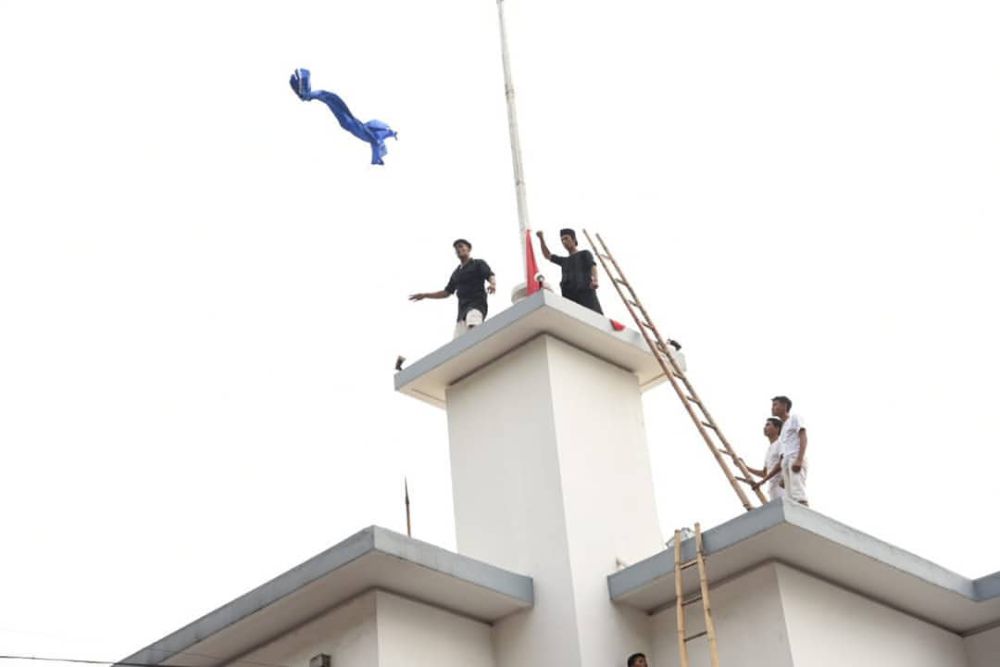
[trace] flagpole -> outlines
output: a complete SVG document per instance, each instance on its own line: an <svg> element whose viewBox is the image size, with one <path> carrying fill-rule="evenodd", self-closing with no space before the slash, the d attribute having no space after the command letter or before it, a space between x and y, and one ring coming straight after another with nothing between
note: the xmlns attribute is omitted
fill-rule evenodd
<svg viewBox="0 0 1000 667"><path fill-rule="evenodd" d="M526 276L527 267L526 248L526 233L529 228L529 224L523 168L516 111L515 96L511 72L506 27L503 5L505 0L497 0L505 91L515 186L523 272Z"/></svg>
<svg viewBox="0 0 1000 667"><path fill-rule="evenodd" d="M408 483L406 477L404 477L404 495L405 509L407 533L407 537L412 537L411 517L410 506L410 500L408 492Z"/></svg>

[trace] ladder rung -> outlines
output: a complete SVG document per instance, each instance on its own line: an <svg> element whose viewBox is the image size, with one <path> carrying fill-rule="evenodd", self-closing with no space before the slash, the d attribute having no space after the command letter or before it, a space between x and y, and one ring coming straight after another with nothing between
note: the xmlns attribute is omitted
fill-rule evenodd
<svg viewBox="0 0 1000 667"><path fill-rule="evenodd" d="M614 283L615 282L626 286L629 287L629 285L627 281L622 278L613 278Z"/></svg>
<svg viewBox="0 0 1000 667"><path fill-rule="evenodd" d="M671 356L666 345L659 341L658 340L656 346L659 352L665 357L669 359Z"/></svg>
<svg viewBox="0 0 1000 667"><path fill-rule="evenodd" d="M687 400L700 406L703 407L702 404L699 399L696 398L692 396L684 396Z"/></svg>
<svg viewBox="0 0 1000 667"><path fill-rule="evenodd" d="M687 642L697 639L706 635L707 635L707 630L688 637L685 637L684 641Z"/></svg>
<svg viewBox="0 0 1000 667"><path fill-rule="evenodd" d="M602 254L598 253L598 256L604 259L609 261L613 261L613 259L609 256L611 255Z"/></svg>
<svg viewBox="0 0 1000 667"><path fill-rule="evenodd" d="M640 324L645 327L651 330L655 330L654 326L650 323L644 320L640 320Z"/></svg>
<svg viewBox="0 0 1000 667"><path fill-rule="evenodd" d="M742 477L736 476L734 476L734 479L743 483L753 486L756 483L751 480Z"/></svg>
<svg viewBox="0 0 1000 667"><path fill-rule="evenodd" d="M682 606L686 606L698 602L702 599L702 594L697 594L690 598L686 599L682 601Z"/></svg>
<svg viewBox="0 0 1000 667"><path fill-rule="evenodd" d="M721 454L730 458L735 466L739 472L744 472L740 468L740 461L743 460L739 457L723 450L719 450ZM736 479L740 479L737 476Z"/></svg>
<svg viewBox="0 0 1000 667"><path fill-rule="evenodd" d="M681 563L680 570L684 570L690 567L697 565L698 561L697 559L692 560Z"/></svg>
<svg viewBox="0 0 1000 667"><path fill-rule="evenodd" d="M706 427L710 428L716 431L718 431L717 427L713 424L705 421L701 421L701 424Z"/></svg>

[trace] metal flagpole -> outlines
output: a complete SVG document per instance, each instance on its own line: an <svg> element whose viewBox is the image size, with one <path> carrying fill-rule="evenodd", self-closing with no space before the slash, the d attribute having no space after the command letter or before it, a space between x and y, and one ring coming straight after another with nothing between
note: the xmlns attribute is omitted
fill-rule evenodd
<svg viewBox="0 0 1000 667"><path fill-rule="evenodd" d="M404 478L404 496L406 520L407 534L408 537L412 537L411 517L410 506L410 500L408 492L408 482L405 476Z"/></svg>
<svg viewBox="0 0 1000 667"><path fill-rule="evenodd" d="M527 266L525 239L529 224L524 177L516 111L515 96L511 73L505 20L503 6L505 0L497 0L505 90L515 185L523 271L526 276Z"/></svg>

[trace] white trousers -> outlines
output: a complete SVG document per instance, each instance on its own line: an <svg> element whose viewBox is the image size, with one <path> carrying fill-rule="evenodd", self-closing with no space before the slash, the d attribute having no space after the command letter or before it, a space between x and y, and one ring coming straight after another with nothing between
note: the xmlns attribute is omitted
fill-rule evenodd
<svg viewBox="0 0 1000 667"><path fill-rule="evenodd" d="M782 459L782 475L784 482L784 493L789 499L800 503L804 503L808 501L805 485L806 483L806 467L804 464L799 472L793 472L792 467L793 461L787 457Z"/></svg>
<svg viewBox="0 0 1000 667"><path fill-rule="evenodd" d="M457 338L466 333L472 328L481 325L484 320L483 313L477 309L470 309L466 314L465 319L457 322L455 328L453 338Z"/></svg>

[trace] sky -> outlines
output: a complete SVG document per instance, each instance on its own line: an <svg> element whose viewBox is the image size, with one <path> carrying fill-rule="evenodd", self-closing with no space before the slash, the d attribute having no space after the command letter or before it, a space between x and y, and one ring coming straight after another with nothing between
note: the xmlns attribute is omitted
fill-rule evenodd
<svg viewBox="0 0 1000 667"><path fill-rule="evenodd" d="M450 242L461 235L495 268L499 287L489 312L504 310L521 271L495 4L486 0L242 3L0 0L0 554L0 653L117 660L373 523L404 533L403 478L409 479L416 537L450 549L455 547L445 412L393 392L392 365L398 353L414 361L450 340L455 300L409 303L408 293L441 289L455 264ZM809 431L810 495L816 510L969 577L1000 570L996 523L1000 324L995 303L1000 211L1000 5L986 1L713 2L508 0L507 11L531 223L553 236L565 225L602 232L662 331L683 343L690 378L735 447L747 460L763 459L766 442L760 432L774 394L789 394ZM666 384L643 396L659 516L665 534L696 521L710 527L741 513L741 506ZM314 87L337 91L361 119L380 118L398 131L382 167L369 165L369 147L341 130L321 104L300 102L286 82L296 67L311 68ZM609 316L625 319L625 310L606 286L599 292Z"/></svg>

